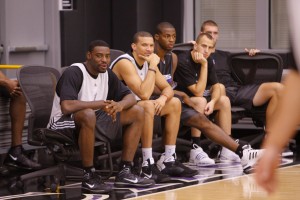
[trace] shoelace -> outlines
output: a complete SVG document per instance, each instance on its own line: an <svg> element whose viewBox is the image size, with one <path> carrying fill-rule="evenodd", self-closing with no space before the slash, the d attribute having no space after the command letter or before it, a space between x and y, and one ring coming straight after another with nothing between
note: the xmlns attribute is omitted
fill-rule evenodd
<svg viewBox="0 0 300 200"><path fill-rule="evenodd" d="M201 152L200 152L197 154L196 159L200 160L209 156L203 151Z"/></svg>
<svg viewBox="0 0 300 200"><path fill-rule="evenodd" d="M132 179L136 179L135 178L139 177L139 176L131 172L131 169L127 167L126 167L122 169L119 173L120 176L124 176L125 174L128 178Z"/></svg>
<svg viewBox="0 0 300 200"><path fill-rule="evenodd" d="M100 176L98 174L94 173L92 173L90 177L91 177L90 180L92 183L101 184L103 184L104 183Z"/></svg>
<svg viewBox="0 0 300 200"><path fill-rule="evenodd" d="M104 183L100 176L97 174L93 172L89 173L87 173L83 175L83 177L84 179L90 181L88 182L102 184Z"/></svg>

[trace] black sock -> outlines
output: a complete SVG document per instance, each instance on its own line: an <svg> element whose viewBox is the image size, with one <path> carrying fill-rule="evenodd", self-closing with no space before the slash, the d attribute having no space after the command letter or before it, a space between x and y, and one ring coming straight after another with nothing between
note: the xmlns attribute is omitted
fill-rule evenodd
<svg viewBox="0 0 300 200"><path fill-rule="evenodd" d="M241 147L243 147L240 143L236 151L235 152L241 159L243 156L243 148Z"/></svg>
<svg viewBox="0 0 300 200"><path fill-rule="evenodd" d="M9 152L10 154L14 155L14 156L19 154L22 153L22 145L18 145L16 146L12 146Z"/></svg>
<svg viewBox="0 0 300 200"><path fill-rule="evenodd" d="M200 146L200 141L201 141L200 137L191 137L192 141L192 148L194 143L195 144L199 146Z"/></svg>
<svg viewBox="0 0 300 200"><path fill-rule="evenodd" d="M84 173L88 173L95 172L95 169L93 165L88 167L83 167Z"/></svg>
<svg viewBox="0 0 300 200"><path fill-rule="evenodd" d="M122 169L127 167L131 168L133 165L132 161L124 161L122 160L120 164L120 168Z"/></svg>

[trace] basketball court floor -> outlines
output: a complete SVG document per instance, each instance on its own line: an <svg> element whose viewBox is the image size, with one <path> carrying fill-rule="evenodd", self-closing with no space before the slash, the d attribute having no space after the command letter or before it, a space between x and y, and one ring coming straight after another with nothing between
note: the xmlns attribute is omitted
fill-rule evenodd
<svg viewBox="0 0 300 200"><path fill-rule="evenodd" d="M262 199L279 200L300 199L300 160L295 153L293 156L283 158L281 166L278 170L279 179L280 183L277 191L274 195L269 196L260 188L256 184L253 178L252 170L245 172L239 163L219 163L212 167L195 167L200 173L192 178L175 178L169 183L161 184L157 184L150 188L115 188L110 194L88 194L81 192L81 182L67 182L65 186L60 186L56 192L51 193L49 187L39 185L36 180L29 180L24 183L23 189L15 190L9 190L9 181L12 177L5 178L1 177L0 182L0 200L14 199L27 200L67 200L88 199L92 200L99 199L110 199L114 200L125 199L133 199L154 200L166 199L174 200L185 199L214 200L218 199L231 200L258 200ZM106 181L109 184L113 184L113 177Z"/></svg>

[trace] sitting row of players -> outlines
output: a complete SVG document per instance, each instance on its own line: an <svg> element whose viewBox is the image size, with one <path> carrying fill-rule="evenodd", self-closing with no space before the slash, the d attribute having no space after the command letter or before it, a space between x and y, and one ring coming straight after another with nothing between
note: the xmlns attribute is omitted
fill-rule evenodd
<svg viewBox="0 0 300 200"><path fill-rule="evenodd" d="M73 64L64 71L57 85L50 121L49 128L62 132L73 138L78 139L84 171L84 177L82 183L82 188L96 193L103 193L108 192L112 189L110 185L104 183L95 171L93 162L95 137L100 137L104 134L111 139L123 138L123 145L120 169L115 179L114 186L119 187L133 186L138 187L146 187L158 183L168 182L172 176L193 177L199 172L189 168L176 160L176 140L180 125L191 126L192 142L189 164L194 165L215 165L215 160L208 157L200 146L200 138L201 132L212 141L222 146L218 158L222 162L240 162L244 168L254 165L262 150L254 150L248 145L239 144L231 138L231 103L237 104L248 109L268 103L267 113L267 125L276 106L282 86L280 83L265 83L261 85L241 86L237 85L231 77L230 71L221 62L227 59L228 54L215 49L218 36L218 25L212 21L205 21L191 51L183 51L177 55L171 52L176 40L176 30L169 22L163 22L158 25L154 37L148 32L138 32L134 35L131 47L132 51L119 57L110 64L110 49L108 44L101 40L92 41L87 50L85 62ZM155 163L152 154L152 145L154 121L155 114L165 119L163 134L165 151ZM143 161L141 171L139 175L132 172L132 163L137 147L141 140ZM220 84L217 77L216 68L222 65L220 81L225 81L224 85ZM216 125L207 118L216 110L215 118ZM253 56L256 52L252 50L248 53ZM117 131L122 129L122 135Z"/></svg>
<svg viewBox="0 0 300 200"><path fill-rule="evenodd" d="M210 21L203 24L203 29L197 38L193 50L183 52L177 55L171 52L176 39L176 30L170 23L164 22L157 25L157 31L154 37L148 32L138 32L134 35L131 47L132 51L120 56L110 64L110 48L106 42L99 40L91 42L86 55L86 63L75 63L64 72L58 83L49 127L58 131L65 131L72 135L75 128L79 140L85 173L82 187L93 192L108 192L112 187L101 182L93 167L93 153L94 133L98 125L105 129L102 133L96 132L96 139L100 134L109 133L108 137L112 139L119 137L117 130L123 125L123 150L120 170L116 176L114 186L119 187L129 186L144 187L169 181L172 176L179 176L190 177L195 176L198 172L184 165L176 160L176 140L180 124L192 127L192 137L193 143L190 154L190 164L197 165L212 165L216 162L206 154L199 145L201 131L208 138L222 146L219 156L219 161L232 162L240 162L244 168L254 165L262 150L255 150L250 147L239 144L230 137L231 131L231 105L224 86L219 83L214 67L217 61L210 56L215 47L218 33L218 27L214 22ZM278 83L268 83L264 85L254 85L249 88L243 88L243 94L239 92L242 88L236 85L236 90L232 91L231 96L235 101L239 101L238 95L249 95L245 97L251 100L241 103L250 107L262 105L269 102L267 115L270 116L277 100L279 91L282 86ZM153 122L155 114L165 118L163 134L165 151L155 163L152 154ZM132 163L135 152L141 139L143 162L139 176L132 172ZM215 125L206 117L216 110Z"/></svg>

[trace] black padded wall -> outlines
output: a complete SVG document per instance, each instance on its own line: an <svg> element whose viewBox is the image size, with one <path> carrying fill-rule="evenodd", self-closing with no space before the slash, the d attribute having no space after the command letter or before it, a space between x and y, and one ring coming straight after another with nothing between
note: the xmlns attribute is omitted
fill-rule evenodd
<svg viewBox="0 0 300 200"><path fill-rule="evenodd" d="M112 43L114 48L119 49L125 51L129 50L133 35L138 31L147 31L153 34L155 30L155 26L160 22L165 21L172 23L175 27L177 31L177 42L182 42L182 32L183 22L182 18L183 12L183 0L132 0L122 1L114 0L112 6L113 10L112 15L112 31L113 39Z"/></svg>
<svg viewBox="0 0 300 200"><path fill-rule="evenodd" d="M111 5L110 0L87 0L89 1L81 0L76 0L75 3L75 9L72 11L65 11L61 12L61 37L62 59L62 66L70 65L75 62L80 62L84 61L85 57L86 48L90 41L97 39L102 39L110 43L111 37L111 28L110 30L111 19L110 15Z"/></svg>
<svg viewBox="0 0 300 200"><path fill-rule="evenodd" d="M75 10L61 12L61 33L62 55L62 66L70 65L75 62L81 62L85 60L85 56L86 48L90 41L97 39L102 39L108 42L112 48L124 51L129 51L132 38L135 32L143 30L153 33L155 29L156 24L162 21L168 21L176 27L177 31L177 43L182 42L182 20L183 0L128 0L124 1L118 0L75 0Z"/></svg>

